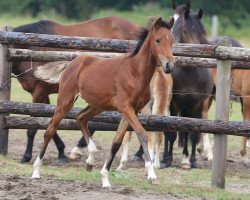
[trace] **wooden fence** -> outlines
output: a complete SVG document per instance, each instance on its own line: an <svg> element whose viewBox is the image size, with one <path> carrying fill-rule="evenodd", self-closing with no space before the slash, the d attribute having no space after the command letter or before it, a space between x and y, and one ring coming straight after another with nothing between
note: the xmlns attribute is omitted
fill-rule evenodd
<svg viewBox="0 0 250 200"><path fill-rule="evenodd" d="M7 153L8 137L8 128L24 128L22 129L32 128L45 129L48 122L48 117L52 115L54 111L54 107L50 105L46 105L26 103L10 102L10 89L11 67L11 61L21 60L44 61L71 60L79 54L86 54L86 52L75 52L37 51L8 48L9 44L40 46L58 48L65 48L72 49L117 52L119 53L102 53L92 52L87 54L93 54L97 56L108 57L116 56L129 51L136 45L136 41L116 40L97 38L86 38L52 35L25 33L10 32L6 29L0 32L0 121L0 153ZM176 57L177 64L182 67L189 65L192 67L218 67L217 73L216 121L176 117L161 117L152 115L148 116L140 115L139 118L144 127L148 130L158 130L198 131L212 133L216 135L214 148L214 155L212 185L224 188L225 184L226 143L226 139L227 135L233 135L250 136L250 123L236 122L228 122L229 109L228 108L229 103L230 81L230 70L231 64L228 60L232 60L232 66L236 68L248 69L250 65L250 49L224 46L229 44L214 45L186 44L175 44L173 48L173 52ZM120 114L113 112L106 112L94 118L90 124L91 128L98 130L116 130L120 119ZM76 123L69 119L64 119L59 127L61 129L77 129ZM11 113L26 115L38 116L40 117L27 117L7 116ZM74 118L77 109L73 109L67 118Z"/></svg>

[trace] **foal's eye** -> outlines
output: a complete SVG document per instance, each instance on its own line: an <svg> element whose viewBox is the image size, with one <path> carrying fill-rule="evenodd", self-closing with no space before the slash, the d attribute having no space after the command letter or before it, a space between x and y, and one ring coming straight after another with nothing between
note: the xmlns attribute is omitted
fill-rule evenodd
<svg viewBox="0 0 250 200"><path fill-rule="evenodd" d="M160 44L160 39L157 39L155 40L156 44Z"/></svg>

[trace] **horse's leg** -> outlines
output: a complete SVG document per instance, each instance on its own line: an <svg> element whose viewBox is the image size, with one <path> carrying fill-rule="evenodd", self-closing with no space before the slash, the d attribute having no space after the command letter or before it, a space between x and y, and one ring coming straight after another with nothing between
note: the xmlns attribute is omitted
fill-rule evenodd
<svg viewBox="0 0 250 200"><path fill-rule="evenodd" d="M78 159L83 155L83 151L84 149L87 145L87 144L83 136L82 136L80 140L78 142L77 146L74 147L71 151L68 157L72 160ZM94 132L95 131L91 129L89 130L90 132L91 137L93 136Z"/></svg>
<svg viewBox="0 0 250 200"><path fill-rule="evenodd" d="M141 161L143 161L143 154L144 154L142 145L141 144L138 150L135 154L132 160L132 161L136 162Z"/></svg>
<svg viewBox="0 0 250 200"><path fill-rule="evenodd" d="M191 166L189 158L188 145L188 139L189 133L187 132L180 132L179 135L179 140L181 140L183 148L182 154L182 158L181 167L183 169L190 169L191 167Z"/></svg>
<svg viewBox="0 0 250 200"><path fill-rule="evenodd" d="M197 146L197 150L202 156L204 160L208 160L210 161L213 159L213 155L212 146L210 142L209 135L206 133L202 133L201 136L202 136L200 140L198 145ZM204 102L203 107L203 111L202 115L203 119L208 119L208 112L214 98L215 97L208 97Z"/></svg>
<svg viewBox="0 0 250 200"><path fill-rule="evenodd" d="M113 141L112 144L110 151L106 160L101 171L102 179L102 187L105 188L110 188L111 186L108 178L108 174L113 160L122 143L123 139L129 124L125 117L122 117L122 118L119 124L117 132Z"/></svg>
<svg viewBox="0 0 250 200"><path fill-rule="evenodd" d="M240 153L242 157L243 161L243 165L246 167L250 167L250 162L248 157L247 146L247 139L248 139L247 137L243 137L241 145L241 148ZM243 115L244 121L250 121L250 98L244 97L242 100Z"/></svg>
<svg viewBox="0 0 250 200"><path fill-rule="evenodd" d="M130 105L124 105L122 111L123 116L127 119L129 123L136 133L138 138L140 142L143 147L144 154L145 158L145 168L147 169L148 173L147 180L148 178L149 183L154 184L156 184L156 179L157 179L154 171L153 164L150 157L148 149L148 135L146 131L142 126L139 121L135 113L135 112L134 108Z"/></svg>
<svg viewBox="0 0 250 200"><path fill-rule="evenodd" d="M28 129L27 132L27 143L25 152L21 160L21 163L25 163L30 162L30 161L32 157L32 153L34 140L37 130L38 129Z"/></svg>
<svg viewBox="0 0 250 200"><path fill-rule="evenodd" d="M156 150L154 163L154 167L156 168L160 168L160 148L163 138L164 137L163 132L156 132Z"/></svg>
<svg viewBox="0 0 250 200"><path fill-rule="evenodd" d="M32 178L40 178L40 168L42 164L42 160L46 150L48 144L51 139L56 132L57 131L57 127L63 118L70 110L73 107L74 95L60 95L59 93L57 101L57 105L55 113L49 124L49 125L44 135L44 140L43 145L39 154L36 160L33 165L34 170L33 173Z"/></svg>
<svg viewBox="0 0 250 200"><path fill-rule="evenodd" d="M163 159L161 164L161 168L167 167L171 167L173 159L173 151L174 143L177 137L177 133L175 132L168 132L164 131L165 144L164 148ZM170 115L173 116L177 116L178 111L175 109L174 105L171 105L170 108Z"/></svg>
<svg viewBox="0 0 250 200"><path fill-rule="evenodd" d="M192 147L191 155L190 160L191 164L191 168L197 168L196 159L196 147L199 141L200 137L200 132L190 132L190 136ZM195 118L201 119L202 117L202 110L203 106L201 105L197 110L192 113L193 112L189 112L193 114L190 115L190 117Z"/></svg>
<svg viewBox="0 0 250 200"><path fill-rule="evenodd" d="M117 169L118 170L123 170L129 168L127 167L128 157L128 152L131 140L132 132L130 131L126 133L124 138L123 141L123 149L121 158L120 163Z"/></svg>
<svg viewBox="0 0 250 200"><path fill-rule="evenodd" d="M87 171L91 171L94 165L94 154L96 153L97 149L93 141L90 136L90 133L88 127L88 123L89 119L102 112L102 111L90 106L87 106L86 108L82 110L77 114L76 119L81 130L83 134L85 140L87 144L88 150L89 155L86 161L86 167Z"/></svg>

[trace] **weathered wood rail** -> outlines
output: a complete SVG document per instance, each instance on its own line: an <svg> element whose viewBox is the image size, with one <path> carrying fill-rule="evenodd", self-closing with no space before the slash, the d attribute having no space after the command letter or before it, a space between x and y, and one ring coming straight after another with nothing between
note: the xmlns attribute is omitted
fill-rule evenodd
<svg viewBox="0 0 250 200"><path fill-rule="evenodd" d="M101 38L77 37L67 36L54 35L38 34L30 33L8 32L0 31L0 43L5 44L30 45L28 46L40 46L58 48L64 48L84 50L106 51L113 52L118 52L122 53L130 51L134 48L138 41L113 39ZM233 47L227 47L214 45L196 44L175 44L173 47L173 52L175 56L201 57L204 58L214 58L224 60L228 60L243 61L250 62L250 49L245 48Z"/></svg>
<svg viewBox="0 0 250 200"><path fill-rule="evenodd" d="M144 127L148 130L153 131L182 131L186 132L193 131L198 131L211 133L218 134L224 134L242 136L250 136L250 122L230 122L207 120L182 117L171 117L151 115L145 115L139 114L138 116L139 120ZM45 117L52 117L55 111L55 106L46 104L38 104L18 102L4 101L0 101L0 113L6 113L26 115ZM19 126L19 129L24 128L39 128L43 129L47 127L46 125L40 125L43 123L48 123L48 119L41 118L42 122L41 123L37 117L33 122L30 117L22 118L16 118L15 116L10 116L12 117L7 117L7 127ZM97 123L102 123L106 130L116 130L117 126L112 126L111 128L108 124L119 124L122 115L118 112L104 112L96 116L91 121ZM76 114L82 109L78 108L73 108L68 114L65 118L68 119L75 119ZM92 124L92 129L99 130L100 125L96 124ZM67 121L71 123L71 128L78 129L77 124L72 125L73 122Z"/></svg>
<svg viewBox="0 0 250 200"><path fill-rule="evenodd" d="M63 61L61 60L69 61L73 60L76 57L80 55L89 55L107 58L123 55L122 53L115 53L93 52L82 52L78 51L74 52L62 51L37 51L26 49L17 49L9 48L8 51L8 60L13 61L35 61L44 62ZM175 56L176 63L178 67L193 67L216 68L217 63L216 59L209 58L187 57L179 56ZM249 69L250 67L250 62L234 61L232 61L232 69Z"/></svg>

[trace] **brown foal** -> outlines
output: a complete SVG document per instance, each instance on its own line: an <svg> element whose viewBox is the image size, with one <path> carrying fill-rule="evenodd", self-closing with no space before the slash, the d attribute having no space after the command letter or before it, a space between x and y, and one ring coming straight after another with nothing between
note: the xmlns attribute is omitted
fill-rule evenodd
<svg viewBox="0 0 250 200"><path fill-rule="evenodd" d="M137 135L139 140L143 147L145 156L145 166L148 173L147 178L150 184L156 184L156 177L150 157L148 149L148 144L147 133L138 120L137 115L138 111L143 108L150 99L149 86L155 71L157 67L162 67L166 73L170 73L174 68L174 58L172 52L172 47L174 39L170 30L175 20L173 19L166 23L159 17L148 29L143 31L139 42L136 48L132 54L113 58L100 58L89 56L79 56L69 63L58 75L61 76L59 83L59 90L56 111L44 135L44 142L39 155L34 164L33 178L40 178L40 168L48 143L56 132L58 124L73 106L74 100L79 96L90 104L86 108L79 112L76 118L88 146L89 157L86 161L87 165L87 170L91 170L94 164L94 155L96 151L96 147L90 136L88 128L88 121L94 116L104 111L118 111L123 115L120 123L110 151L108 156L101 171L103 187L111 187L108 178L108 173L115 155L120 147L126 131L129 125L133 128Z"/></svg>

